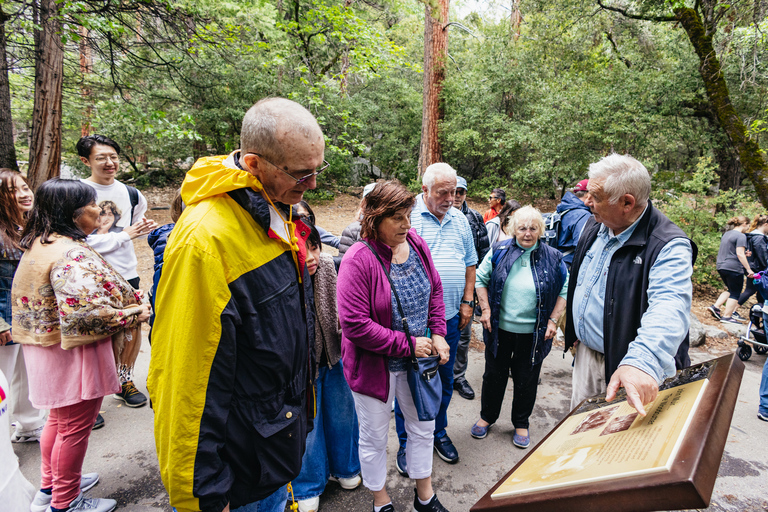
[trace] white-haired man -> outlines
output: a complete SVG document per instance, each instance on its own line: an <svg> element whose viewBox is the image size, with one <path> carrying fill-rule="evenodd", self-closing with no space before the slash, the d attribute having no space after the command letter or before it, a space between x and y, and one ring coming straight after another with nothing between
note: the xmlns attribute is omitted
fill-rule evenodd
<svg viewBox="0 0 768 512"><path fill-rule="evenodd" d="M296 220L290 205L298 203L305 191L316 187L315 176L325 169L323 133L313 116L299 104L278 97L260 101L246 113L241 133L241 149L229 155L201 158L187 174L181 192L186 208L167 243L163 273L158 286L153 341L148 387L155 411L155 437L161 477L177 512L284 511L287 496L285 485L299 474L313 409L310 368L313 368L314 324L311 280L306 268L306 240L311 232L301 220Z"/></svg>
<svg viewBox="0 0 768 512"><path fill-rule="evenodd" d="M644 407L656 398L660 381L674 374L676 368L688 366L688 335L692 294L692 267L697 255L697 247L683 231L652 205L650 200L651 182L649 173L639 161L627 155L612 154L589 166L588 196L586 203L595 216L587 221L575 252L569 282L567 306L568 320L565 335L566 350L576 345L571 408L590 396L607 391L607 399L612 400L621 386L625 388L629 402L642 416L646 413Z"/></svg>
<svg viewBox="0 0 768 512"><path fill-rule="evenodd" d="M411 216L411 226L427 243L443 285L447 333L445 339L451 349L448 363L439 367L443 393L440 410L435 420L434 448L440 458L453 465L459 461L458 452L446 432L447 422L447 411L453 392L453 369L461 331L471 321L474 308L473 298L474 294L475 272L478 261L471 228L464 214L453 206L457 185L457 172L447 163L438 163L428 166L422 178L422 193L418 195ZM407 475L405 452L407 437L401 412L396 405L396 427L400 444L396 460L396 467L401 475Z"/></svg>

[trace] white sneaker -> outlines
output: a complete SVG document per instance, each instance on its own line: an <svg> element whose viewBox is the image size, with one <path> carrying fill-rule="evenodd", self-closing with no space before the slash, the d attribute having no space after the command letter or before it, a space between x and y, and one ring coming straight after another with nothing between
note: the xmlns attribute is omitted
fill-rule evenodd
<svg viewBox="0 0 768 512"><path fill-rule="evenodd" d="M359 474L349 478L338 478L331 476L329 480L338 482L343 489L347 490L351 490L357 488L361 484L362 480Z"/></svg>
<svg viewBox="0 0 768 512"><path fill-rule="evenodd" d="M30 506L30 512L47 512L52 500L52 495L44 493L38 490L33 501ZM88 473L81 476L80 488L81 492L85 492L91 489L98 483L99 479L98 473Z"/></svg>
<svg viewBox="0 0 768 512"><path fill-rule="evenodd" d="M15 430L11 437L11 442L14 443L39 442L41 436L44 428L44 426L42 426L30 431L23 431Z"/></svg>
<svg viewBox="0 0 768 512"><path fill-rule="evenodd" d="M299 512L316 512L319 510L320 496L312 498L305 500L298 500L298 508Z"/></svg>
<svg viewBox="0 0 768 512"><path fill-rule="evenodd" d="M90 498L86 498L82 492L69 504L68 512L111 512L116 509L117 501L110 499ZM51 507L48 507L47 511L51 511Z"/></svg>

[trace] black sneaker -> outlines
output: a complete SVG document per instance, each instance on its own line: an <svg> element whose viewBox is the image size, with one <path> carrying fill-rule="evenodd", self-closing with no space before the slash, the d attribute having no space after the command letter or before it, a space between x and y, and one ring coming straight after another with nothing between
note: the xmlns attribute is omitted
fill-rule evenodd
<svg viewBox="0 0 768 512"><path fill-rule="evenodd" d="M415 494L413 507L414 512L448 512L448 510L440 503L435 494L427 505L422 505L419 500L417 491L414 489Z"/></svg>
<svg viewBox="0 0 768 512"><path fill-rule="evenodd" d="M406 458L406 450L405 446L400 446L397 453L396 460L396 468L399 474L407 479L408 477Z"/></svg>
<svg viewBox="0 0 768 512"><path fill-rule="evenodd" d="M147 397L137 389L132 381L129 381L122 384L122 391L113 395L113 398L124 401L127 406L133 408L137 408L147 404Z"/></svg>
<svg viewBox="0 0 768 512"><path fill-rule="evenodd" d="M707 309L710 313L716 320L720 320L721 318L721 310L713 305L712 305L707 308Z"/></svg>
<svg viewBox="0 0 768 512"><path fill-rule="evenodd" d="M395 510L391 502L381 508L380 512L395 512ZM376 510L375 509L376 508L372 507L372 511Z"/></svg>
<svg viewBox="0 0 768 512"><path fill-rule="evenodd" d="M748 320L737 313L739 312L734 311L732 314L732 318L733 318L740 321L745 322Z"/></svg>
<svg viewBox="0 0 768 512"><path fill-rule="evenodd" d="M93 427L92 426L92 430L100 429L100 428L104 427L105 423L104 419L100 413L97 416L96 420Z"/></svg>

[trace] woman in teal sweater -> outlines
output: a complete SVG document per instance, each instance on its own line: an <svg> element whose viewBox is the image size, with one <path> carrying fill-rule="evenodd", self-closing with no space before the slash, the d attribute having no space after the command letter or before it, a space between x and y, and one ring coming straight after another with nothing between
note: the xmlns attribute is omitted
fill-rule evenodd
<svg viewBox="0 0 768 512"><path fill-rule="evenodd" d="M481 322L484 328L485 354L486 361L481 400L481 417L471 429L471 435L479 440L486 437L489 428L498 419L511 369L514 386L512 421L515 428L513 444L522 449L530 446L529 419L535 403L539 376L542 362L551 349L552 340L556 333L556 324L566 305L568 274L561 252L539 241L544 231L544 221L540 212L531 206L525 206L508 218L503 230L507 237L498 239L477 270L476 289L482 311Z"/></svg>

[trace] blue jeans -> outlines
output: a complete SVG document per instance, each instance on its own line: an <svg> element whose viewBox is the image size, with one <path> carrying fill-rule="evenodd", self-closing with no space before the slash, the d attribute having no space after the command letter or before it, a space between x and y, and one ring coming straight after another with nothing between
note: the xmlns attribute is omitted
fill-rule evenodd
<svg viewBox="0 0 768 512"><path fill-rule="evenodd" d="M330 368L321 365L316 383L317 405L317 415L314 422L314 428L307 437L306 448L302 461L302 468L300 474L292 483L296 500L310 499L321 495L330 476L338 478L350 478L359 474L361 470L358 449L358 423L353 396L343 373L342 361Z"/></svg>
<svg viewBox="0 0 768 512"><path fill-rule="evenodd" d="M436 439L440 439L446 435L447 419L447 412L453 393L453 387L454 377L453 370L461 332L458 327L461 315L457 314L456 316L446 321L447 334L445 338L450 348L450 354L449 361L444 365L439 366L438 372L441 378L442 390L442 399L440 408L437 416L435 420L435 431L434 435ZM401 447L405 447L407 439L407 435L404 425L404 419L398 403L395 400L395 411L396 429Z"/></svg>
<svg viewBox="0 0 768 512"><path fill-rule="evenodd" d="M284 512L288 498L285 486L268 497L263 499L231 510L230 512ZM177 512L177 508L173 507L173 512Z"/></svg>

